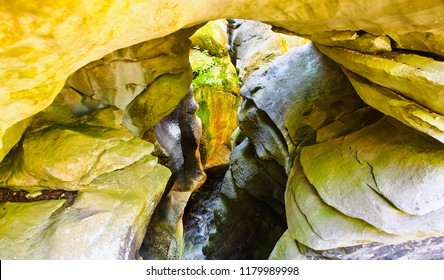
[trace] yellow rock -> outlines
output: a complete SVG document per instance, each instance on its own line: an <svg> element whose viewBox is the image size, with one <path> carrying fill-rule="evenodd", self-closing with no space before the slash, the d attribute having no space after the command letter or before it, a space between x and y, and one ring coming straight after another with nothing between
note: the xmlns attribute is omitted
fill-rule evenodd
<svg viewBox="0 0 444 280"><path fill-rule="evenodd" d="M115 50L169 34L183 27L188 27L217 18L245 18L267 22L306 35L330 31L357 31L361 30L376 36L388 35L402 46L423 51L427 51L442 55L444 26L442 15L444 5L442 1L430 0L418 1L402 0L378 1L377 5L370 1L337 0L304 1L246 0L229 1L211 0L204 1L196 0L183 1L175 0L115 0L111 1L89 0L47 0L38 2L21 0L15 1L1 0L0 11L0 104L2 115L6 107L10 112L0 119L0 136L4 142L3 136L10 127L43 109L50 104L62 87L68 75L91 61L96 60ZM4 143L0 155L0 160L12 144ZM427 38L427 44L419 43L423 38ZM11 104L17 104L16 109L11 110Z"/></svg>

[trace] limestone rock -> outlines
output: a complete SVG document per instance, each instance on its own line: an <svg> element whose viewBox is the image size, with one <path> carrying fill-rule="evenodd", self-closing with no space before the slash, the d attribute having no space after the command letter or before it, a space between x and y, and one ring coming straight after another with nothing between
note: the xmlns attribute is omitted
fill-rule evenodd
<svg viewBox="0 0 444 280"><path fill-rule="evenodd" d="M39 243L42 236L42 232L50 225L49 220L52 214L62 207L66 200L51 200L25 203L9 202L0 204L0 257L2 260L13 259L23 259L28 258L33 246Z"/></svg>
<svg viewBox="0 0 444 280"><path fill-rule="evenodd" d="M188 38L194 30L182 30L164 37L144 42L125 48L117 50L103 57L84 66L69 76L66 83L71 87L89 97L93 99L98 100L104 105L113 105L123 110L140 94L152 83L161 76L167 74L179 74L188 70L189 66L188 59L190 43Z"/></svg>
<svg viewBox="0 0 444 280"><path fill-rule="evenodd" d="M74 123L62 125L56 125L38 129L27 134L16 155L11 155L9 167L7 162L3 163L3 168L9 170L8 174L3 175L1 180L4 185L12 188L33 191L46 188L53 189L78 190L87 187L89 183L98 176L129 165L152 152L153 148L152 144L135 137L119 123L123 113L117 109L108 108L97 112L92 115L86 115Z"/></svg>
<svg viewBox="0 0 444 280"><path fill-rule="evenodd" d="M268 161L257 159L255 156L255 151L249 140L245 139L233 152L230 159L230 170L232 174L234 184L240 189L247 193L251 196L267 204L284 218L285 214L283 207L284 200L285 180L286 177L284 169L273 161Z"/></svg>
<svg viewBox="0 0 444 280"><path fill-rule="evenodd" d="M134 0L122 1L109 1L105 4L100 1L80 0L68 3L53 1L38 5L24 1L9 2L0 8L1 20L1 33L0 101L3 111L0 127L0 137L2 141L3 157L18 140L17 132L13 141L2 138L8 129L19 122L46 108L60 91L67 77L77 69L118 49L168 35L185 26L192 26L216 18L244 18L267 22L301 34L308 35L334 31L362 31L376 36L389 35L399 47L443 55L443 37L444 29L441 16L443 5L440 1L429 0L412 3L408 0L394 0L381 2L377 5L364 1L352 3L348 0L342 0L332 3L327 0L313 2L283 1L276 5L276 1L262 0L252 5L251 0L225 1L213 0L203 2L198 0L186 1L151 1L139 2Z"/></svg>
<svg viewBox="0 0 444 280"><path fill-rule="evenodd" d="M18 143L22 135L29 123L32 116L49 106L60 91L65 81L58 81L51 84L46 84L42 86L18 92L4 93L0 93L0 104L2 112L0 119L0 160L2 160L13 146Z"/></svg>
<svg viewBox="0 0 444 280"><path fill-rule="evenodd" d="M226 27L224 21L220 20L219 21L209 22L195 33L191 38L193 42L194 46L190 54L190 61L194 76L192 84L194 97L199 106L196 112L202 123L202 136L200 144L200 151L202 163L205 169L211 168L220 165L227 165L231 151L230 142L230 137L237 126L237 121L236 116L238 107L240 103L239 84L236 71L230 61L226 47Z"/></svg>
<svg viewBox="0 0 444 280"><path fill-rule="evenodd" d="M344 115L330 123L319 129L316 133L316 142L320 143L328 140L344 136L376 122L384 116L376 110L371 107L364 107L352 112Z"/></svg>
<svg viewBox="0 0 444 280"><path fill-rule="evenodd" d="M411 236L400 236L388 234L376 228L361 220L347 216L323 202L314 188L308 181L304 174L301 166L297 159L289 175L286 192L286 206L288 210L297 208L303 214L315 235L310 239L303 241L298 237L299 231L293 228L298 226L299 221L295 220L291 211L287 211L288 223L290 234L297 233L291 236L310 248L317 250L332 249L327 247L328 242L324 242L324 247L315 247L323 243L315 240L318 239L335 242L330 243L336 247L345 247L370 242L390 244L399 243L415 238ZM296 203L296 206L291 205Z"/></svg>
<svg viewBox="0 0 444 280"><path fill-rule="evenodd" d="M271 25L266 24L255 21L231 19L228 26L230 53L234 64L239 74L239 79L243 84L250 74L263 67L267 67L267 64L277 57L285 53L292 48L304 44L309 41L300 37L287 35L273 32Z"/></svg>
<svg viewBox="0 0 444 280"><path fill-rule="evenodd" d="M238 114L239 122L239 127L243 135L249 139L249 141L254 147L256 155L261 159L267 161L274 161L288 171L291 165L291 161L286 141L276 125L265 112L257 108L253 101L246 99L244 100Z"/></svg>
<svg viewBox="0 0 444 280"><path fill-rule="evenodd" d="M210 235L208 245L204 247L203 252L207 259L267 259L275 244L285 230L285 223L279 215L266 204L253 198L236 186L232 178L232 173L229 169L224 179L221 192L215 204L214 215L216 228L216 232Z"/></svg>
<svg viewBox="0 0 444 280"><path fill-rule="evenodd" d="M226 20L218 20L216 21L211 21L206 24L202 27L194 34L189 38L192 42L192 47L199 50L203 51L207 51L210 56L223 57L228 56L227 45L227 25Z"/></svg>
<svg viewBox="0 0 444 280"><path fill-rule="evenodd" d="M140 246L150 217L162 194L170 174L169 170L157 164L154 157L148 156L129 166L101 176L95 179L91 184L89 190L79 191L73 205L55 212L65 201L59 200L25 203L4 203L8 217L19 208L21 212L10 217L16 221L0 227L5 231L0 235L4 242L0 243L9 248L2 249L2 258L35 259L132 259L138 258L138 250ZM20 234L15 234L10 225L14 225L15 230L20 230ZM2 223L10 220L1 218ZM13 204L16 210L10 210Z"/></svg>
<svg viewBox="0 0 444 280"><path fill-rule="evenodd" d="M95 179L91 184L92 190L80 191L73 205L56 217L53 225L48 229L49 235L40 245L38 258L47 259L134 259L138 257L138 251L142 243L146 228L152 214L161 197L170 174L169 169L156 164L155 158L147 157L126 168L103 175Z"/></svg>
<svg viewBox="0 0 444 280"><path fill-rule="evenodd" d="M318 33L312 35L305 36L305 37L317 43L328 46L339 47L349 49L356 50L363 53L379 53L385 51L392 51L391 40L387 35L383 35L377 36L364 32L352 31L330 31L326 32Z"/></svg>
<svg viewBox="0 0 444 280"><path fill-rule="evenodd" d="M199 148L199 143L202 132L200 120L196 116L197 104L191 91L189 91L186 97L180 102L178 115L179 125L181 133L181 144L183 155L183 166L180 170L172 185L158 206L148 229L141 254L144 259L183 259L183 231L182 218L185 207L192 192L200 187L204 182L206 178L200 159Z"/></svg>
<svg viewBox="0 0 444 280"><path fill-rule="evenodd" d="M375 124L343 137L312 146L304 147L301 152L301 163L305 174L310 182L316 189L323 201L349 216L361 219L388 233L404 235L430 235L434 236L443 232L444 209L443 205L442 170L443 145L432 138L409 128L392 119L384 119Z"/></svg>
<svg viewBox="0 0 444 280"><path fill-rule="evenodd" d="M320 251L313 251L307 248L304 252L309 259L328 259L351 260L442 260L444 257L443 251L444 243L444 237L433 237L424 239L411 241L393 245L381 244L374 243L330 250Z"/></svg>
<svg viewBox="0 0 444 280"><path fill-rule="evenodd" d="M397 119L403 123L429 135L434 138L444 143L444 116L433 112L411 100L408 99L399 94L388 89L371 83L345 69L346 74L360 96L365 102L382 112Z"/></svg>
<svg viewBox="0 0 444 280"><path fill-rule="evenodd" d="M306 260L307 258L306 256L302 254L299 248L297 243L290 235L289 231L287 230L282 236L276 244L276 245L271 253L269 257L269 260Z"/></svg>
<svg viewBox="0 0 444 280"><path fill-rule="evenodd" d="M444 71L444 62L428 57L407 53L394 51L377 54L365 54L351 50L340 48L334 48L323 46L319 46L320 50L349 70L365 78L373 83L397 92L405 97L414 101L426 108L442 115L444 114L444 78L442 74Z"/></svg>
<svg viewBox="0 0 444 280"><path fill-rule="evenodd" d="M274 60L269 69L257 71L249 76L240 93L246 98L253 100L257 107L266 113L278 128L285 139L290 155L294 152L296 147L307 137L323 126L347 113L351 112L364 106L363 102L356 95L355 91L343 73L334 62L320 53L311 42L302 46L293 49L284 55Z"/></svg>

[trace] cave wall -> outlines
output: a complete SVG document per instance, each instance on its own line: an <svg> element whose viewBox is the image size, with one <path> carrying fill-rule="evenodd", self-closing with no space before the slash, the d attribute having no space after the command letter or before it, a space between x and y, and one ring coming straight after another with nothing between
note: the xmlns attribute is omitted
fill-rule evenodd
<svg viewBox="0 0 444 280"><path fill-rule="evenodd" d="M289 226L275 250L274 258L301 256L303 246L319 250L362 244L362 240L398 242L442 235L442 144L444 140L444 79L444 26L441 14L443 1L378 1L369 3L346 0L305 2L295 1L192 1L46 1L39 5L23 1L10 2L0 5L1 24L0 149L0 186L17 191L29 191L28 200L50 189L78 192L76 200L32 202L43 210L28 233L51 231L43 239L20 239L11 229L11 222L23 213L32 211L12 202L4 202L2 210L2 244L7 247L8 242L19 242L23 247L4 258L135 258L154 207L171 191L166 183L171 173L160 165L152 154L161 155L162 139L156 139L156 124L173 111L185 95L193 79L188 60L191 43L188 39L201 23L218 18L244 18L268 22L275 32L267 42L270 53L255 52L254 47L243 51L235 47L251 43L248 32L230 33L231 54L239 75L244 100L239 115L239 131L234 141L224 193L229 199L243 199L245 217L234 215L236 224L263 211L265 219L249 220L271 234L259 236L269 246L262 252L247 257L263 258L269 248ZM100 235L102 247L114 240L112 249L85 252L74 246L64 251L64 232L97 226L102 223L114 228L119 237ZM189 150L192 158L204 151L204 165L226 164L228 155L227 134L220 138L214 136L216 128L207 124L206 136L217 141L208 141ZM321 215L306 215L317 211L330 211L350 230L342 239L328 230L328 219ZM364 205L368 215L361 214L363 207L344 207L350 204L333 195L339 188L347 198ZM204 86L195 80L196 99L207 100ZM171 220L170 232L179 230L182 208ZM366 221L358 227L369 236L356 236L354 218ZM46 242L61 250L45 251L37 248ZM206 52L220 58L228 54L208 48ZM258 34L271 34L271 27L258 26ZM305 207L304 201L317 201L316 211ZM288 55L274 65L266 63L279 55ZM315 42L306 44L306 39L288 39L298 34ZM238 99L234 98L225 105L233 109ZM367 150L369 145L380 147L384 152ZM295 64L286 71L280 69L295 59ZM216 99L207 105L213 108L222 103ZM89 247L88 234L78 232ZM232 216L223 208L220 219ZM146 183L141 186L133 178L144 178ZM344 170L328 169L349 163ZM315 235L300 230L308 225ZM228 96L236 96L237 89L230 88ZM128 211L118 211L122 205L133 207ZM244 171L247 167L253 170L249 179ZM367 105L390 117L383 118ZM103 205L95 205L92 200L104 200ZM268 227L274 223L278 224L271 233ZM267 178L256 178L257 174L268 174ZM290 253L281 248L298 248ZM225 258L231 254L223 252L218 257ZM382 153L394 154L388 160ZM244 164L245 155L253 161ZM241 56L255 58L246 62ZM285 76L289 85L282 87ZM252 232L246 225L241 231ZM365 200L382 202L365 204ZM413 160L400 164L406 157ZM198 181L188 191L199 186ZM201 117L209 114L200 110Z"/></svg>
<svg viewBox="0 0 444 280"><path fill-rule="evenodd" d="M29 117L50 105L63 86L68 75L91 61L96 60L117 49L164 36L184 27L194 25L218 18L244 18L262 21L296 32L302 35L331 34L330 39L335 42L360 37L359 32L369 33L372 37L387 36L397 48L427 52L441 56L444 54L443 37L444 28L441 20L442 1L431 0L412 3L406 0L380 1L370 3L363 1L358 2L350 0L309 2L264 0L252 2L247 0L233 2L207 1L136 1L108 1L104 4L100 1L47 1L41 4L18 1L6 3L0 7L2 43L1 57L2 61L0 94L3 113L0 120L1 150L1 159L16 144L25 128Z"/></svg>

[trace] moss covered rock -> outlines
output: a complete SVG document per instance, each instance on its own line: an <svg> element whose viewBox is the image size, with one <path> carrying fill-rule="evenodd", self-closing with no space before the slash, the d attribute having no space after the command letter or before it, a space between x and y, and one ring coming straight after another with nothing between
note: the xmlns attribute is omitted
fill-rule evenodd
<svg viewBox="0 0 444 280"><path fill-rule="evenodd" d="M196 112L202 123L202 137L200 147L201 158L205 169L221 165L226 165L231 151L230 139L231 135L237 126L237 111L240 104L240 97L239 93L240 89L236 71L230 60L227 50L226 31L226 25L224 21L223 20L210 22L197 31L191 38L194 46L190 54L190 61L194 76L192 84L194 96L199 106Z"/></svg>

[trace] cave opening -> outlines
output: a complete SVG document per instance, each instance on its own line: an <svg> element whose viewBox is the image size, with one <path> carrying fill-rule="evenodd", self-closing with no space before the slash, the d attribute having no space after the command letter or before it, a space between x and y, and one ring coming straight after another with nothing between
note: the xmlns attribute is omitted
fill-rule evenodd
<svg viewBox="0 0 444 280"><path fill-rule="evenodd" d="M50 107L12 126L7 137L21 139L0 164L2 244L25 244L2 251L0 257L28 258L201 259L252 259L443 258L443 207L441 186L443 181L442 84L439 73L444 71L440 49L429 46L436 39L428 33L425 44L414 45L415 36L374 34L361 30L336 30L311 33L297 24L291 28L305 30L309 35L304 38L272 31L289 32L260 22L232 19L179 30L166 36L114 51L72 73ZM43 87L37 91L44 98L54 89Z"/></svg>

